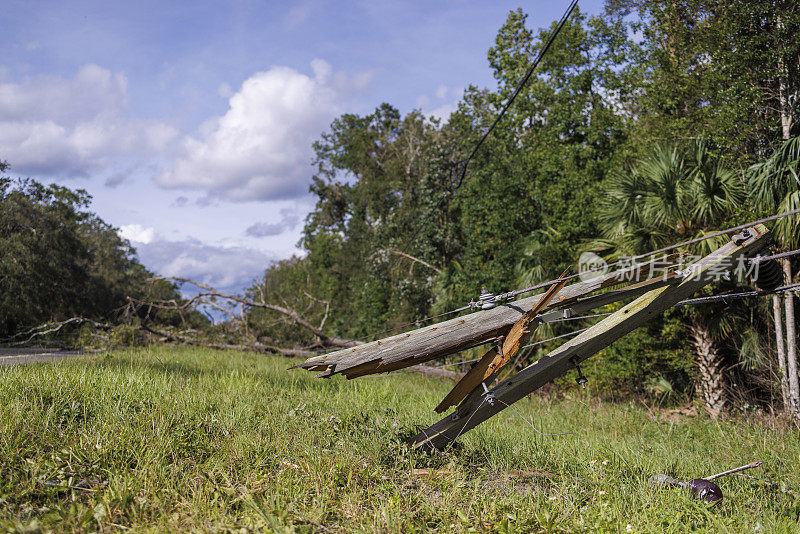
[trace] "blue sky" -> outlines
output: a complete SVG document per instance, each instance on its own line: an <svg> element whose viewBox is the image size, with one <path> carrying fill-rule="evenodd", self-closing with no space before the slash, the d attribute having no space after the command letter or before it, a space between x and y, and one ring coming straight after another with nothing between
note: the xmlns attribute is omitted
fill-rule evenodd
<svg viewBox="0 0 800 534"><path fill-rule="evenodd" d="M444 1L318 1L298 2L146 1L132 2L98 1L38 2L5 0L0 38L0 159L10 162L12 174L84 189L94 196L93 209L133 242L144 265L160 274L191 277L234 291L248 285L270 262L296 254L303 219L314 204L307 191L312 173L311 144L335 117L346 112L365 114L387 101L406 113L414 109L446 118L466 85L494 86L485 55L510 10L522 7L532 28L544 27L560 17L568 2ZM580 2L583 12L600 13L602 1Z"/></svg>

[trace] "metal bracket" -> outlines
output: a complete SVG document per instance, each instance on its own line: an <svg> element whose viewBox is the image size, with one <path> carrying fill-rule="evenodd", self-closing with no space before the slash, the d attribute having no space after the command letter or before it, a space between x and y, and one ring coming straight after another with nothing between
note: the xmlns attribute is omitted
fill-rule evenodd
<svg viewBox="0 0 800 534"><path fill-rule="evenodd" d="M494 405L496 398L492 392L487 387L485 382L481 382L481 384L485 392L481 395L486 398L485 399L490 405Z"/></svg>
<svg viewBox="0 0 800 534"><path fill-rule="evenodd" d="M563 319L567 319L574 316L575 312L573 308L566 308L564 309L554 310L537 316L537 321L541 324L547 323Z"/></svg>

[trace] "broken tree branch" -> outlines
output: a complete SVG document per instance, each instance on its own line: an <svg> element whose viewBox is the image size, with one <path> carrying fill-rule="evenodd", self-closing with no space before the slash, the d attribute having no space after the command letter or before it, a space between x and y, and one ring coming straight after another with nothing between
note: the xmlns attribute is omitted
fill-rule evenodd
<svg viewBox="0 0 800 534"><path fill-rule="evenodd" d="M2 341L10 341L26 335L30 335L27 339L20 341L14 341L9 344L13 345L24 345L31 342L34 338L58 332L64 327L71 324L79 324L88 323L97 328L106 329L111 328L108 324L95 321L84 317L77 316L65 320L46 323L32 328L26 331L17 333L9 337L3 339Z"/></svg>
<svg viewBox="0 0 800 534"><path fill-rule="evenodd" d="M398 250L391 248L387 249L388 252L402 256L412 260L412 264L414 262L419 263L435 271L436 273L441 274L443 271L425 261L420 259Z"/></svg>
<svg viewBox="0 0 800 534"><path fill-rule="evenodd" d="M191 284L205 291L193 297L183 304L179 305L173 301L174 305L168 306L163 302L159 304L165 309L185 309L197 306L200 303L206 303L203 299L207 297L215 297L230 300L252 308L268 309L284 315L298 325L311 332L319 339L322 344L337 347L353 347L363 344L360 341L333 336L327 334L304 318L299 313L287 306L281 306L269 303L256 301L235 295L222 292L217 290L212 287L187 278L177 277L157 277L152 280L165 280Z"/></svg>
<svg viewBox="0 0 800 534"><path fill-rule="evenodd" d="M241 344L228 344L205 341L194 337L190 337L177 333L159 330L149 325L143 323L140 327L144 330L159 337L159 341L167 343L176 343L218 349L229 349L243 351L249 351L267 353L276 353L285 356L292 356L307 357L317 353L311 349L299 348L287 348L256 342Z"/></svg>

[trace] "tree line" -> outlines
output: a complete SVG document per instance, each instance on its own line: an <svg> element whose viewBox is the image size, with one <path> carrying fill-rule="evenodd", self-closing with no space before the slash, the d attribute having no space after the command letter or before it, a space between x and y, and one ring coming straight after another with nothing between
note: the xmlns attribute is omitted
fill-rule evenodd
<svg viewBox="0 0 800 534"><path fill-rule="evenodd" d="M105 316L134 299L159 305L135 308L135 314L163 313L162 339L187 340L165 327L212 331L216 344L254 346L291 355L349 345L392 328L411 328L424 318L464 306L484 288L497 293L558 277L587 250L611 261L800 206L798 120L800 87L800 6L790 1L727 2L720 0L609 0L601 17L574 11L534 74L460 178L464 160L513 93L555 26L534 30L522 9L510 12L486 54L496 87L469 86L448 119L428 118L418 109L404 115L387 102L366 114L342 114L314 144L314 172L310 189L317 201L302 230L303 255L275 263L237 300L246 313L218 326L204 325L197 315L188 327L185 314L199 301L181 301L170 283L163 280L157 295L148 274L110 227L85 211L87 195L54 186L0 182L2 209L22 214L13 202L33 202L40 218L66 216L57 249L79 251L68 261L49 262L43 238L19 225L16 230L0 229L0 239L29 239L19 256L29 262L21 271L7 253L0 261L1 291L0 326L6 332L53 317L42 312L45 301L63 317L77 312ZM586 371L596 392L612 399L645 394L664 400L693 397L713 415L733 406L784 407L800 415L794 297L787 295L675 309L601 352ZM774 224L777 251L797 249L800 224L796 216ZM70 292L49 296L42 280L76 280ZM780 264L787 283L796 279L797 260L788 257ZM537 330L542 339L571 331L564 323ZM713 292L740 290L744 281L730 280L713 287ZM685 252L705 253L720 244L710 239ZM206 290L207 303L226 296ZM536 360L547 349L544 344L527 358Z"/></svg>
<svg viewBox="0 0 800 534"><path fill-rule="evenodd" d="M132 303L158 301L182 301L175 284L161 280L154 280L154 275L139 263L130 244L119 236L116 229L89 210L91 197L85 190L72 190L56 184L46 185L31 179L16 180L0 174L0 301L0 340L13 343L31 339L40 331L38 326L70 320L69 328L56 330L59 335L80 333L81 326L114 325L151 320L159 324L177 325L186 320L196 326L207 324L208 320L196 312L187 312L183 319L176 313L166 310L150 310ZM0 173L8 172L9 164L0 161Z"/></svg>
<svg viewBox="0 0 800 534"><path fill-rule="evenodd" d="M800 8L794 2L651 1L608 1L603 16L594 17L578 12L571 17L527 85L469 165L461 184L459 165L498 114L555 26L535 31L522 10L511 11L486 56L497 84L494 88L469 87L447 121L426 117L418 110L402 115L393 105L383 104L367 115L343 114L314 145L316 171L311 189L318 201L306 220L302 242L306 255L271 265L249 293L267 300L287 299L316 319L325 318L325 329L353 340L465 305L485 288L497 293L551 279L576 262L579 252L590 250L610 260L644 252L767 215L800 207L797 173L800 43L793 37L800 28ZM596 389L611 398L637 394L693 396L714 415L734 402L787 407L800 414L796 362L796 336L787 335L796 323L791 296L741 301L722 308L710 305L678 309L615 344L592 363ZM246 317L251 329L300 345L312 345L314 336L268 310L252 309ZM777 251L798 247L797 217L775 224ZM742 290L742 281L728 281L712 289L717 292ZM685 252L706 253L720 244L709 240ZM788 284L798 264L786 258L782 266ZM563 326L539 330L544 338L570 331Z"/></svg>

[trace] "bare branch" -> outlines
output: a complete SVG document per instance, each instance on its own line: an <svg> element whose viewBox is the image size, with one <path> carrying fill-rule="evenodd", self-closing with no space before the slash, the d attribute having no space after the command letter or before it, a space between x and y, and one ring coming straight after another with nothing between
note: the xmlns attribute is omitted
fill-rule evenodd
<svg viewBox="0 0 800 534"><path fill-rule="evenodd" d="M387 249L388 252L400 255L409 259L413 262L419 263L433 270L439 274L443 271L426 262L420 259L398 250L391 248Z"/></svg>
<svg viewBox="0 0 800 534"><path fill-rule="evenodd" d="M29 334L31 334L27 339L10 343L12 345L23 345L32 341L35 337L42 336L60 331L65 326L71 324L77 324L88 323L98 328L109 329L109 325L104 323L100 323L93 320L78 316L66 319L66 320L47 323L37 326L26 331L14 334L11 336L3 339L2 341L10 341Z"/></svg>
<svg viewBox="0 0 800 534"><path fill-rule="evenodd" d="M316 302L321 304L325 304L325 313L319 327L321 331L328 317L330 305L330 301L326 300L319 299L313 296L304 290L302 292L310 299Z"/></svg>
<svg viewBox="0 0 800 534"><path fill-rule="evenodd" d="M206 297L215 297L227 299L249 307L267 309L280 313L288 317L295 323L313 333L323 344L340 347L353 347L364 343L360 341L332 336L325 334L320 327L316 327L294 310L287 306L283 306L262 302L258 302L239 296L220 292L209 286L187 278L175 277L158 277L151 280L165 280L188 283L206 291L197 295L181 306L170 306L164 303L153 303L154 307L158 305L164 307L163 309L184 309L191 306Z"/></svg>
<svg viewBox="0 0 800 534"><path fill-rule="evenodd" d="M241 351L246 350L265 353L275 353L287 356L295 356L306 357L316 355L317 352L309 349L297 348L286 348L255 342L247 344L230 344L209 342L177 333L161 331L153 327L142 323L141 328L161 338L160 341L170 343L170 342L210 348L224 350L228 349Z"/></svg>

